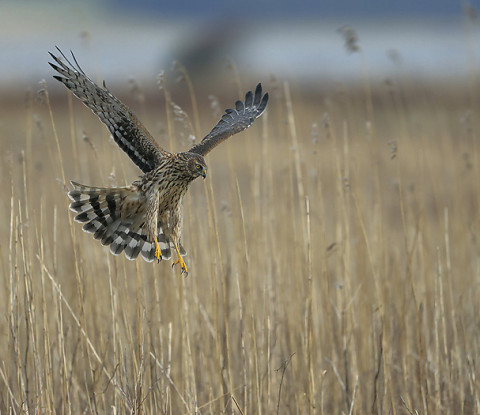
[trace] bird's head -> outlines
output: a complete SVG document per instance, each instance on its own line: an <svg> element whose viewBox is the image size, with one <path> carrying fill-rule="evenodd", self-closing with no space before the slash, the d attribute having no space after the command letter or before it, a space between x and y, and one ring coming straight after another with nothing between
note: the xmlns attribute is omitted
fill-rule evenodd
<svg viewBox="0 0 480 415"><path fill-rule="evenodd" d="M184 153L188 155L186 162L187 169L190 176L191 176L192 180L200 176L205 179L207 171L207 166L203 156L195 153Z"/></svg>

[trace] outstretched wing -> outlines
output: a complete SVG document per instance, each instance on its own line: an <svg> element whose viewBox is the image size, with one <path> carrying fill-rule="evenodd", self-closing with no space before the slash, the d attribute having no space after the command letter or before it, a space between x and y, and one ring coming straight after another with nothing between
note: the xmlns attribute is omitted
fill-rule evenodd
<svg viewBox="0 0 480 415"><path fill-rule="evenodd" d="M246 93L245 102L238 100L235 104L235 109L227 109L221 119L211 131L201 142L193 146L189 151L201 155L205 155L213 149L217 145L231 136L244 130L253 124L254 120L260 116L264 111L268 102L268 92L262 96L262 87L260 83L256 87L254 95L251 90Z"/></svg>
<svg viewBox="0 0 480 415"><path fill-rule="evenodd" d="M57 46L58 51L63 57L65 62L48 52L56 64L49 62L52 68L62 76L55 75L54 78L61 82L77 96L86 106L92 110L107 127L118 145L145 174L158 165L159 161L166 152L157 144L151 135L128 108L108 90L104 82L102 88L90 79L86 75L79 65L72 51L73 65Z"/></svg>

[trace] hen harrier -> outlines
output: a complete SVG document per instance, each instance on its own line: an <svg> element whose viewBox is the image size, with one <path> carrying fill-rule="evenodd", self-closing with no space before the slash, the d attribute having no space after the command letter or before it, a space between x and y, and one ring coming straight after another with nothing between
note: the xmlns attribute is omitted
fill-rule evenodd
<svg viewBox="0 0 480 415"><path fill-rule="evenodd" d="M180 264L182 273L189 273L182 257L187 254L180 242L182 226L182 200L192 181L198 177L206 178L207 168L204 156L220 143L231 136L248 128L265 110L268 100L268 93L262 94L261 84L257 85L254 93L248 91L245 96L245 102L237 101L234 109L227 109L221 119L204 139L185 152L171 153L163 150L130 110L108 90L104 81L103 89L85 75L72 52L73 65L57 47L64 60L48 52L55 62L50 66L62 76L53 76L75 94L107 127L118 145L144 173L140 179L125 187L111 188L90 187L71 181L74 189L67 194L71 200L70 209L77 213L75 220L84 224L83 230L90 233L104 245L110 245L110 252L118 256L123 250L128 259L133 260L140 254L147 262L171 258L171 248L175 248L178 258L172 265Z"/></svg>

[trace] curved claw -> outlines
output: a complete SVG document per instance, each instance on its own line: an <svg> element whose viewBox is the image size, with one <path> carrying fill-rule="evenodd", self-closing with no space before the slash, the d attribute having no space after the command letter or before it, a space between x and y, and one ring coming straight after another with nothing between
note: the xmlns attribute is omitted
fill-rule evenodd
<svg viewBox="0 0 480 415"><path fill-rule="evenodd" d="M175 265L180 264L181 268L181 273L183 274L184 272L186 277L188 274L188 269L181 255L178 247L176 243L174 243L174 245L178 255L178 260L176 261L172 264L172 269Z"/></svg>
<svg viewBox="0 0 480 415"><path fill-rule="evenodd" d="M172 264L172 269L175 265L180 264L181 268L181 273L183 274L184 272L186 277L188 274L188 269L182 257L178 257L180 258Z"/></svg>

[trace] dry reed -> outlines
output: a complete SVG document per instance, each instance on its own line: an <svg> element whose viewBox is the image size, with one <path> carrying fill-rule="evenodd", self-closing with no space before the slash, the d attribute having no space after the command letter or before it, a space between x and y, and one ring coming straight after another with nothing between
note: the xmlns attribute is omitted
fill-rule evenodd
<svg viewBox="0 0 480 415"><path fill-rule="evenodd" d="M468 88L432 88L392 82L371 87L371 101L366 108L364 89L342 87L317 93L273 82L265 87L272 93L268 113L243 135L232 138L209 156L209 176L206 182L195 182L186 200L184 238L190 273L185 279L168 263L152 264L115 257L73 223L65 193L65 181L70 178L92 185L133 181L139 172L111 142L95 117L65 94L36 103L30 95L26 107L4 105L1 118L4 155L0 162L2 190L0 236L0 329L4 339L0 346L0 413L328 414L479 413L478 346L479 285L479 229L478 156L479 106L471 103ZM212 114L194 104L207 101L188 78L189 98L177 98L195 122L179 125L171 112L177 97L160 77L165 106L149 105L145 111L145 125L154 125L164 107L169 135L159 134L162 147L187 148L189 142L175 142L177 136L204 133L216 121ZM241 89L239 78L229 91Z"/></svg>

